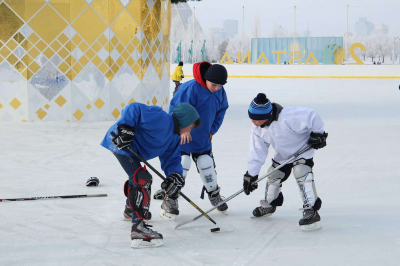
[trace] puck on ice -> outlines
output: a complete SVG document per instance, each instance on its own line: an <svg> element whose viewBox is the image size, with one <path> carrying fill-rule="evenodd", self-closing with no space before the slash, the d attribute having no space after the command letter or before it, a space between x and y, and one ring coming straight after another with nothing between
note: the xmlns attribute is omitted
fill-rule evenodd
<svg viewBox="0 0 400 266"><path fill-rule="evenodd" d="M215 232L220 231L220 228L214 228L210 229L211 232Z"/></svg>

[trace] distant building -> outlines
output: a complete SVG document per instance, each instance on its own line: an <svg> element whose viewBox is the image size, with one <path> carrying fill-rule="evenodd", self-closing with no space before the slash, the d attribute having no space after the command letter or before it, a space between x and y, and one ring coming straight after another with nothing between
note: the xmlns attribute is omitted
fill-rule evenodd
<svg viewBox="0 0 400 266"><path fill-rule="evenodd" d="M382 23L380 24L381 25L375 26L374 30L374 34L381 35L381 34L386 35L390 34L389 33L389 27L386 25Z"/></svg>
<svg viewBox="0 0 400 266"><path fill-rule="evenodd" d="M361 17L363 18L359 18L355 25L355 31L358 36L367 36L371 35L374 30L374 24L366 19L368 18L366 17Z"/></svg>
<svg viewBox="0 0 400 266"><path fill-rule="evenodd" d="M225 38L231 38L235 37L238 33L238 21L236 20L228 19L223 21L223 30L225 33Z"/></svg>

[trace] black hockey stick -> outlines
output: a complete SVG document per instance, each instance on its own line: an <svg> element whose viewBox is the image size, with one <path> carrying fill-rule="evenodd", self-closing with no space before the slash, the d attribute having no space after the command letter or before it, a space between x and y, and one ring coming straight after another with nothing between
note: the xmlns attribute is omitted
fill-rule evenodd
<svg viewBox="0 0 400 266"><path fill-rule="evenodd" d="M130 147L128 145L127 149L132 153L147 166L162 179L165 181L167 179L160 173L143 158ZM204 216L214 224L217 226L218 226L217 223L200 208L185 195L181 192L179 192L179 196L180 195L187 201L202 214L201 216L205 215ZM220 228L218 227L217 228L213 228L212 227L211 232L215 232L220 231ZM114 137L118 137L117 136L112 130L110 134Z"/></svg>
<svg viewBox="0 0 400 266"><path fill-rule="evenodd" d="M17 201L23 201L36 200L55 199L77 198L99 197L105 197L108 195L106 194L97 194L89 195L86 194L82 195L74 195L56 196L43 196L39 197L21 198L4 199L0 199L0 202Z"/></svg>
<svg viewBox="0 0 400 266"><path fill-rule="evenodd" d="M307 147L298 152L291 157L280 165L270 172L269 172L257 180L255 183L259 183L262 180L269 176L273 173L287 164L296 158L301 154L307 151L312 148L308 145ZM221 202L216 206L215 206L205 212L208 213L219 207L221 205L225 203L243 192L244 192L244 189L241 189L241 190L232 195ZM190 223L199 219L203 216L201 215L189 220L183 221L177 224L175 228L176 229L186 224Z"/></svg>

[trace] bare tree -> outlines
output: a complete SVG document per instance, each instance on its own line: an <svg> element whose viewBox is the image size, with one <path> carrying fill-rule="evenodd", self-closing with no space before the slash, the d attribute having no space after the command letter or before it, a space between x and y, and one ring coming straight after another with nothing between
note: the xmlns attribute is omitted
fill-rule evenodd
<svg viewBox="0 0 400 266"><path fill-rule="evenodd" d="M210 28L205 35L206 45L206 60L210 62L215 62L222 58L219 57L218 44L218 35L214 30L210 30Z"/></svg>
<svg viewBox="0 0 400 266"><path fill-rule="evenodd" d="M374 59L377 55L376 44L376 40L375 36L370 36L366 38L366 44L365 44L367 52L367 55L370 59L371 57L371 62L374 62Z"/></svg>
<svg viewBox="0 0 400 266"><path fill-rule="evenodd" d="M382 57L382 62L383 64L386 56L390 56L392 49L392 43L390 40L391 38L387 35L379 34L381 35L377 35L373 36L376 38L376 50L379 57L379 58Z"/></svg>
<svg viewBox="0 0 400 266"><path fill-rule="evenodd" d="M229 43L229 39L227 39L224 41L219 45L218 46L219 57L222 58L226 51L226 49Z"/></svg>
<svg viewBox="0 0 400 266"><path fill-rule="evenodd" d="M243 56L244 58L246 52L249 51L250 51L250 38L242 38L242 36L236 36L233 38L229 39L229 43L226 50L229 54L232 60L236 62L238 62L238 53L240 50L241 54L241 60L243 60ZM244 45L242 45L243 43L244 40Z"/></svg>
<svg viewBox="0 0 400 266"><path fill-rule="evenodd" d="M253 38L257 38L261 37L261 20L259 16L257 14L254 19L254 22L252 32L252 36Z"/></svg>

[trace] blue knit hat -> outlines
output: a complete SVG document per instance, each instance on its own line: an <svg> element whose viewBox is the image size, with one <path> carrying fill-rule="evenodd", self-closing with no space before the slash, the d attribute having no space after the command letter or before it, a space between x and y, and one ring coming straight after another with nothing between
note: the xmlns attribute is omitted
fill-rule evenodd
<svg viewBox="0 0 400 266"><path fill-rule="evenodd" d="M181 102L183 103L179 103L173 110L173 113L176 117L178 121L178 125L179 129L182 129L187 127L194 123L200 117L198 113L195 108L191 105L185 102Z"/></svg>
<svg viewBox="0 0 400 266"><path fill-rule="evenodd" d="M248 113L251 120L263 120L270 119L272 115L272 110L273 110L271 102L269 100L264 93L259 93L256 98L254 98L249 107Z"/></svg>

